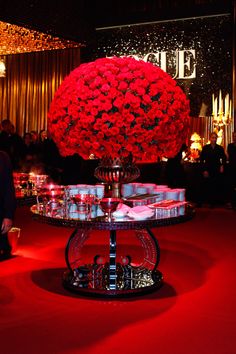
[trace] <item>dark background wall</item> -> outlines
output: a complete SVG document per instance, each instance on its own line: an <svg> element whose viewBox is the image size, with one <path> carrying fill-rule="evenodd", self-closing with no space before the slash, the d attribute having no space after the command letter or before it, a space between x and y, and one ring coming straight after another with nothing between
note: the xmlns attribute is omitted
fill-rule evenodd
<svg viewBox="0 0 236 354"><path fill-rule="evenodd" d="M131 0L59 0L55 1L35 0L12 0L10 1L0 0L0 20L22 25L38 30L70 39L89 42L92 38L95 28L133 23L190 17L228 13L233 11L233 0Z"/></svg>

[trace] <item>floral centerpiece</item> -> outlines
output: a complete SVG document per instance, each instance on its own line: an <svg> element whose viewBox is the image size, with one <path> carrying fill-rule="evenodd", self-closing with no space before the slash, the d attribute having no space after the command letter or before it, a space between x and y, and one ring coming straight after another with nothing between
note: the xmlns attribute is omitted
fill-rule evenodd
<svg viewBox="0 0 236 354"><path fill-rule="evenodd" d="M171 77L157 66L128 57L103 58L81 65L70 73L65 79L55 94L48 115L48 128L62 156L72 155L76 153L86 159L92 154L98 158L103 158L108 156L112 158L127 158L131 153L135 161L156 161L158 157L172 157L177 154L186 138L189 124L189 102L181 89Z"/></svg>

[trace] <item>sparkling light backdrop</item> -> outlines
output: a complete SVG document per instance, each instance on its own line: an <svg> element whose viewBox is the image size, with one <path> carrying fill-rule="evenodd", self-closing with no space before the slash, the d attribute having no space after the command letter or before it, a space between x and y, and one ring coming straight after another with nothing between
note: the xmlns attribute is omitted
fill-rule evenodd
<svg viewBox="0 0 236 354"><path fill-rule="evenodd" d="M202 108L204 112L203 115L210 116L212 112L211 99L214 92L216 96L221 88L223 96L228 92L232 98L232 32L233 28L231 15L225 15L178 20L164 22L99 29L97 31L97 41L98 45L94 53L94 57L132 55L136 55L143 57L146 53L162 51L167 51L167 72L174 77L176 66L175 50L196 50L196 56L195 61L196 67L196 78L190 79L177 79L178 84L181 86L189 98L191 106L191 116L198 117ZM155 58L150 56L149 59L155 63Z"/></svg>

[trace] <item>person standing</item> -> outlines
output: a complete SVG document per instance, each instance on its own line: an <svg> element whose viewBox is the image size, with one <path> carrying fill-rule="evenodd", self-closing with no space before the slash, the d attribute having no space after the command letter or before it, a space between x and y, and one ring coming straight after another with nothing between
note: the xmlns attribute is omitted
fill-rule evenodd
<svg viewBox="0 0 236 354"><path fill-rule="evenodd" d="M1 123L2 130L0 134L0 150L3 151L7 152L10 158L13 168L16 169L19 167L19 162L22 157L23 150L23 140L21 136L15 132L15 128L14 126L9 119L4 119Z"/></svg>
<svg viewBox="0 0 236 354"><path fill-rule="evenodd" d="M13 224L13 219L16 207L16 202L12 171L12 167L10 159L7 153L3 151L0 151L0 225L1 229L0 234L0 261L10 258L11 254L11 247L8 240L8 233L11 228Z"/></svg>
<svg viewBox="0 0 236 354"><path fill-rule="evenodd" d="M10 157L11 149L10 143L11 127L11 121L8 119L3 119L1 123L0 140L0 150L3 151L7 152Z"/></svg>
<svg viewBox="0 0 236 354"><path fill-rule="evenodd" d="M218 202L223 202L224 196L224 168L226 161L226 156L223 147L216 143L217 139L217 135L214 131L210 135L210 143L204 146L200 155L200 160L202 169L203 181L202 196L209 205L211 208Z"/></svg>
<svg viewBox="0 0 236 354"><path fill-rule="evenodd" d="M40 159L42 163L44 166L45 173L55 182L60 184L61 182L61 175L63 171L63 160L61 155L60 154L57 146L51 137L48 131L44 130L41 130L39 136L39 143Z"/></svg>
<svg viewBox="0 0 236 354"><path fill-rule="evenodd" d="M187 152L188 148L186 144L184 142L181 147L179 151L176 155L176 156L172 158L168 158L168 160L166 166L166 178L168 186L172 188L182 188L186 187L186 179L183 162L182 161L182 156L183 152Z"/></svg>
<svg viewBox="0 0 236 354"><path fill-rule="evenodd" d="M228 198L231 208L232 206L235 210L236 208L236 132L233 132L232 136L233 140L231 144L230 142L227 147L228 167L229 189L229 194Z"/></svg>

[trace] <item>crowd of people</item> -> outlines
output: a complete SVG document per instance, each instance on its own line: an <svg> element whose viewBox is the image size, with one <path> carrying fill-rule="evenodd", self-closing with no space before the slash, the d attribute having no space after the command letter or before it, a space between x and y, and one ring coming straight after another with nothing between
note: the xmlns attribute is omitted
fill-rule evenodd
<svg viewBox="0 0 236 354"><path fill-rule="evenodd" d="M1 228L0 235L0 261L11 257L11 247L8 238L8 233L12 226L16 205L16 200L13 179L13 171L26 172L24 173L34 172L38 174L48 174L52 179L56 180L60 176L62 161L61 157L54 142L49 136L46 130L41 130L39 134L35 131L28 132L22 137L15 132L15 127L8 118L1 121L0 138L0 224Z"/></svg>
<svg viewBox="0 0 236 354"><path fill-rule="evenodd" d="M1 122L0 131L0 151L5 151L10 158L14 171L27 173L32 172L36 174L45 174L49 175L51 180L56 183L66 185L70 184L85 183L86 177L84 173L84 160L77 154L66 157L61 156L55 143L51 138L49 132L43 128L39 133L35 131L26 132L22 137L15 132L15 128L9 119L5 119Z"/></svg>
<svg viewBox="0 0 236 354"><path fill-rule="evenodd" d="M33 172L37 174L48 174L56 182L61 182L61 173L64 169L63 165L64 161L60 154L54 141L50 138L49 133L45 130L41 130L38 134L36 131L26 132L23 137L16 133L14 126L9 119L5 119L1 122L0 141L0 151L5 151L8 155L11 161L14 171L24 172L26 173Z"/></svg>
<svg viewBox="0 0 236 354"><path fill-rule="evenodd" d="M228 208L232 208L236 209L236 132L233 133L232 142L227 145L226 152L221 145L217 144L217 133L213 132L210 135L208 144L204 145L200 154L199 164L200 178L197 178L197 196L195 200L199 208L204 204L213 207L217 205L224 205ZM169 186L174 187L187 187L186 174L182 161L182 151L188 152L188 147L184 144L178 154L174 158L167 160L167 181Z"/></svg>

